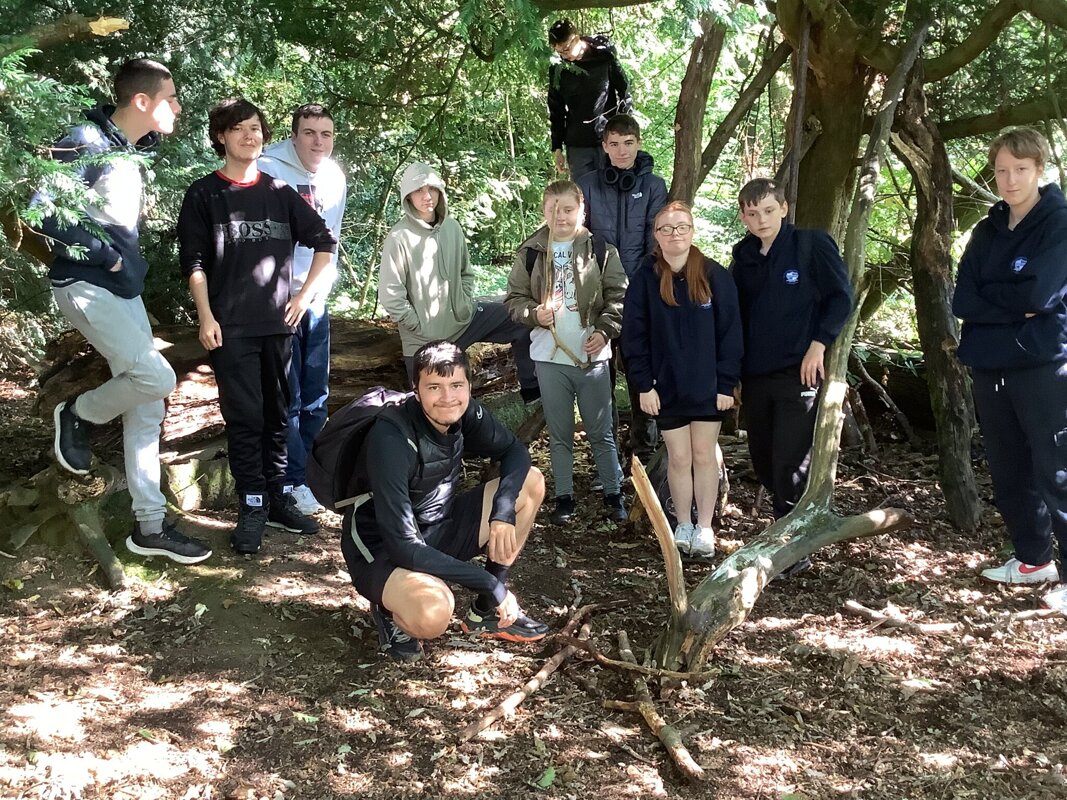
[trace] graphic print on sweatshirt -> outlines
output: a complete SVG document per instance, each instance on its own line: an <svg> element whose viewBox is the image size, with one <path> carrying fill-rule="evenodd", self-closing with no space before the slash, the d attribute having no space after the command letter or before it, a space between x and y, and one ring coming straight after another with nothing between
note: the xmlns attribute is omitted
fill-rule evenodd
<svg viewBox="0 0 1067 800"><path fill-rule="evenodd" d="M325 217L325 205L320 198L316 196L314 186L310 184L298 184L296 187L298 194L313 208L322 216Z"/></svg>
<svg viewBox="0 0 1067 800"><path fill-rule="evenodd" d="M236 221L232 220L214 225L217 243L222 242L233 244L245 242L263 242L271 240L293 241L289 223L266 219L253 221L244 220Z"/></svg>

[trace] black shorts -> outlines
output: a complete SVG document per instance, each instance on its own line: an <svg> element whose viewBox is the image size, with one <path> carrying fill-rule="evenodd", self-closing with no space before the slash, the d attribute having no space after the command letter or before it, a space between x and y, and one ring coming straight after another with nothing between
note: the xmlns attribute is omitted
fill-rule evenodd
<svg viewBox="0 0 1067 800"><path fill-rule="evenodd" d="M456 496L450 519L423 531L423 538L427 545L460 561L469 561L481 553L483 548L479 544L485 483ZM357 591L371 603L381 604L383 591L388 578L398 566L389 557L382 543L369 552L373 560L369 561L356 545L350 530L352 515L346 515L342 531L342 552L353 584Z"/></svg>
<svg viewBox="0 0 1067 800"><path fill-rule="evenodd" d="M657 426L660 431L667 430L676 430L687 426L693 422L720 422L724 419L722 413L710 415L682 416L677 416L661 415L654 418Z"/></svg>

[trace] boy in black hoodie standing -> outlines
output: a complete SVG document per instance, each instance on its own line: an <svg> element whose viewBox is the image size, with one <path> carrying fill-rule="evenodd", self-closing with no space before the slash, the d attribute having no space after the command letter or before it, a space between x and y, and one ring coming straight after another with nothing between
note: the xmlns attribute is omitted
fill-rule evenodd
<svg viewBox="0 0 1067 800"><path fill-rule="evenodd" d="M165 518L166 503L160 487L159 436L165 411L163 399L175 388L175 372L156 349L148 316L141 298L148 266L139 249L138 221L141 210L143 178L137 152L158 142L159 135L172 133L181 108L170 71L161 63L139 58L123 64L113 81L116 106L104 105L86 113L87 122L77 126L53 147L53 158L75 163L78 176L99 198L82 211L105 235L83 225L66 225L55 215L47 216L41 228L56 256L48 272L55 299L65 317L107 361L113 377L102 385L56 406L54 448L59 465L76 474L88 474L91 464L89 427L122 417L125 470L136 524L126 543L130 551L142 555L161 555L182 564L198 563L212 555L208 547L181 534ZM47 192L41 191L34 201L42 206L52 204ZM106 161L91 159L105 154L116 154Z"/></svg>
<svg viewBox="0 0 1067 800"><path fill-rule="evenodd" d="M817 411L816 396L825 373L824 353L841 331L852 309L852 291L847 271L834 240L823 231L798 229L784 221L789 210L782 187L773 180L762 178L749 181L739 193L740 216L749 234L734 246L731 271L737 287L744 335L744 354L741 377L750 456L758 478L771 494L775 519L788 515L805 490Z"/></svg>
<svg viewBox="0 0 1067 800"><path fill-rule="evenodd" d="M1011 537L1015 553L1005 564L981 571L982 578L998 583L1023 584L1054 582L1064 576L1055 562L1053 535L1058 539L1060 564L1067 568L1067 352L1067 202L1057 184L1039 185L1050 153L1047 139L1031 128L1019 128L1003 133L992 142L988 153L1001 199L975 228L960 263L952 311L964 321L957 356L972 369L975 401L997 504ZM1045 600L1052 607L1067 608L1067 588L1052 592Z"/></svg>
<svg viewBox="0 0 1067 800"><path fill-rule="evenodd" d="M290 185L258 170L257 162L271 133L261 111L247 100L230 98L209 111L209 136L214 151L226 161L223 168L194 182L186 192L178 220L179 260L198 311L201 344L208 350L218 386L220 407L226 426L229 462L239 499L238 523L230 544L240 554L258 552L266 524L300 534L316 534L320 526L297 510L292 484L286 482L289 393L288 375L293 332L319 291L323 275L327 278L337 241L318 213ZM290 298L294 246L298 243L315 252L301 290Z"/></svg>
<svg viewBox="0 0 1067 800"><path fill-rule="evenodd" d="M596 169L603 161L603 153L600 146L601 134L608 119L617 114L630 112L632 105L627 79L618 62L613 47L604 36L582 37L569 19L560 19L549 28L549 43L562 60L550 66L548 97L552 149L557 171L563 173L569 168L571 179L576 182L586 173Z"/></svg>

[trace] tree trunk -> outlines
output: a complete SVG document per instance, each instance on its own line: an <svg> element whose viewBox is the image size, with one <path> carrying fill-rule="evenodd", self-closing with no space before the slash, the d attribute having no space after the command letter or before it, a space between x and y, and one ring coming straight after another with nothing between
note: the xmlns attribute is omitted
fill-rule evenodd
<svg viewBox="0 0 1067 800"><path fill-rule="evenodd" d="M691 202L699 186L701 157L705 114L710 87L725 38L725 27L709 12L700 17L701 34L694 39L687 68L680 87L674 125L675 137L675 157L670 197Z"/></svg>
<svg viewBox="0 0 1067 800"><path fill-rule="evenodd" d="M885 509L843 519L832 513L831 504L840 448L839 444L847 384L847 361L858 318L857 305L829 353L826 380L821 393L808 485L794 510L729 557L689 595L687 611L680 622L673 615L655 647L655 658L658 666L674 669L680 666L692 671L700 670L715 644L746 618L767 582L792 564L829 543L884 532L907 522L907 514L896 509ZM853 286L861 286L865 267L863 248L877 180L895 109L907 75L918 54L928 26L922 25L910 40L896 69L887 81L862 164L845 239L846 261Z"/></svg>
<svg viewBox="0 0 1067 800"><path fill-rule="evenodd" d="M969 374L956 357L959 334L958 324L950 309L953 288L951 246L952 218L952 175L947 152L936 125L928 115L920 68L911 76L904 99L898 108L894 148L912 175L917 197L917 210L911 245L911 262L918 329L926 364L931 402L936 422L941 486L949 518L956 527L967 532L975 530L980 520L981 510L971 457L971 442L975 421Z"/></svg>

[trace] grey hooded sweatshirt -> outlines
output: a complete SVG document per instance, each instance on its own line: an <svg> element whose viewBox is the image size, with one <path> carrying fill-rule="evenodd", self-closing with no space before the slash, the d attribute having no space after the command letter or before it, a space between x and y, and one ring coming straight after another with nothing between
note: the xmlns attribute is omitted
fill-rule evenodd
<svg viewBox="0 0 1067 800"><path fill-rule="evenodd" d="M377 298L385 311L398 325L405 357L411 356L426 342L442 339L456 341L471 323L474 312L474 278L464 234L460 226L447 212L447 201L443 179L432 167L416 161L406 169L401 179L403 217L391 229L383 245ZM409 202L408 195L427 184L442 192L433 224L422 220Z"/></svg>

